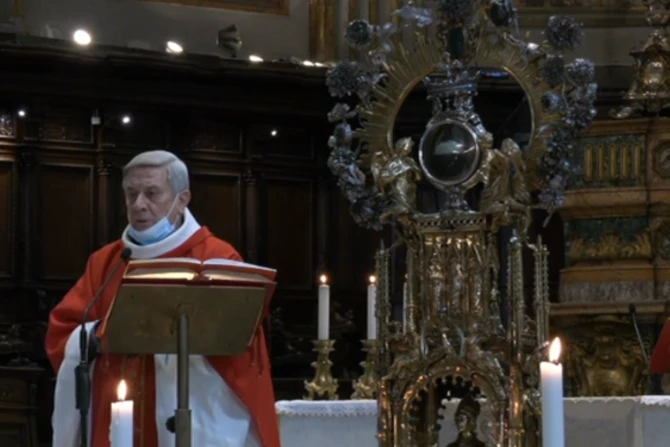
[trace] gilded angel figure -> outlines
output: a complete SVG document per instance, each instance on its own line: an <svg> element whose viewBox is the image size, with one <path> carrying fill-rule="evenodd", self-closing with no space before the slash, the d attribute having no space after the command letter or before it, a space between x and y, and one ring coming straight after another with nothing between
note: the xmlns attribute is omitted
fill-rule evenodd
<svg viewBox="0 0 670 447"><path fill-rule="evenodd" d="M502 153L506 156L514 170L512 174L512 196L515 201L523 205L528 205L530 202L530 194L526 185L526 165L523 157L523 153L515 141L507 137L502 143L501 147Z"/></svg>
<svg viewBox="0 0 670 447"><path fill-rule="evenodd" d="M502 143L501 150L493 149L486 151L484 155L482 180L485 186L480 196L480 210L485 213L494 215L494 226L511 224L513 214L519 218L521 234L524 234L530 221L530 194L526 185L526 167L523 158L523 153L517 144L511 139L507 138Z"/></svg>
<svg viewBox="0 0 670 447"><path fill-rule="evenodd" d="M421 177L421 170L417 164L411 156L414 144L411 138L403 138L396 142L391 153L376 152L372 155L371 170L377 187L382 194L386 194L391 199L392 205L382 216L382 221L388 221L390 217L414 212L416 205L416 183Z"/></svg>

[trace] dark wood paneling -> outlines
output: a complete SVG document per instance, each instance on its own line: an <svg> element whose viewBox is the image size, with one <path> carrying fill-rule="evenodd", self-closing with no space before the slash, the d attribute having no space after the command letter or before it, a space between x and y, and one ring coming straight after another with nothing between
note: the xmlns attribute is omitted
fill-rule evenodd
<svg viewBox="0 0 670 447"><path fill-rule="evenodd" d="M169 149L169 137L168 124L159 111L148 111L129 106L121 108L114 108L104 113L102 118L104 129L102 140L104 146L136 152L155 149ZM130 120L126 125L123 121L127 116Z"/></svg>
<svg viewBox="0 0 670 447"><path fill-rule="evenodd" d="M292 159L312 160L314 156L312 132L308 123L302 123L298 125L292 125L277 123L273 123L268 118L269 123L258 124L251 127L251 148L253 156Z"/></svg>
<svg viewBox="0 0 670 447"><path fill-rule="evenodd" d="M205 225L218 237L232 244L240 253L244 252L241 230L242 225L241 198L241 176L214 171L199 171L191 172L191 182L192 200L190 209L201 225Z"/></svg>
<svg viewBox="0 0 670 447"><path fill-rule="evenodd" d="M0 110L0 140L10 140L14 138L16 134L15 123L16 123L12 112L7 110Z"/></svg>
<svg viewBox="0 0 670 447"><path fill-rule="evenodd" d="M312 290L316 281L316 275L314 271L313 230L314 223L313 208L313 193L314 185L311 180L304 179L266 178L265 228L267 240L267 262L269 266L278 269L278 280L280 288L286 290Z"/></svg>
<svg viewBox="0 0 670 447"><path fill-rule="evenodd" d="M233 122L231 122L229 117L221 116L211 113L195 113L189 116L186 125L181 134L177 133L172 136L174 148L181 148L190 150L196 153L205 153L210 152L214 154L241 154L243 146L242 143L242 130L240 126Z"/></svg>
<svg viewBox="0 0 670 447"><path fill-rule="evenodd" d="M16 210L17 182L15 164L13 161L6 161L0 160L0 278L10 278L14 276L14 270L16 226Z"/></svg>
<svg viewBox="0 0 670 447"><path fill-rule="evenodd" d="M349 203L337 188L333 188L333 198L337 211L335 215L337 219L334 223L332 233L335 238L334 248L334 257L332 277L333 288L339 291L363 291L367 285L369 275L373 273L375 268L374 253L379 247L383 232L375 232L364 229L356 224L349 211Z"/></svg>
<svg viewBox="0 0 670 447"><path fill-rule="evenodd" d="M36 277L40 280L76 280L82 273L93 247L93 226L94 216L93 201L94 169L92 165L78 165L41 162L37 171L37 202L35 230L38 243L34 245L35 251Z"/></svg>
<svg viewBox="0 0 670 447"><path fill-rule="evenodd" d="M70 143L91 144L93 140L93 133L91 123L91 111L80 107L39 104L41 105L25 110L27 114L25 118L26 127L25 140L30 141L39 141L47 143Z"/></svg>

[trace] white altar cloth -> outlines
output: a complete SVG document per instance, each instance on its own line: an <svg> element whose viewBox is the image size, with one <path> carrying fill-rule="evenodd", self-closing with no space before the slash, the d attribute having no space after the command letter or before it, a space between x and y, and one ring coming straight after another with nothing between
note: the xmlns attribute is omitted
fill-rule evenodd
<svg viewBox="0 0 670 447"><path fill-rule="evenodd" d="M641 396L637 397L603 398L565 398L566 446L575 447L670 447L670 396ZM376 434L377 428L376 401L297 401L277 401L276 408L280 423L282 447L377 447ZM444 446L456 438L457 431L452 419L459 401L453 400L445 404L445 416L440 433L440 445ZM487 441L484 433L490 419L484 410L479 422L481 440Z"/></svg>

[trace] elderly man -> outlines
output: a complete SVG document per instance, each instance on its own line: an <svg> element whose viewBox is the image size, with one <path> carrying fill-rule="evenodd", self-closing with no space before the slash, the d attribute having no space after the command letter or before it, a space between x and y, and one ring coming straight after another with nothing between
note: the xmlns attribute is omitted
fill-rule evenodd
<svg viewBox="0 0 670 447"><path fill-rule="evenodd" d="M190 257L202 260L217 258L242 259L233 247L216 237L206 228L199 225L187 208L191 198L187 166L173 154L165 151L153 151L139 154L123 170L123 184L129 224L118 241L105 246L90 257L83 276L51 313L46 341L46 350L57 375L53 419L53 447L79 447L79 414L75 404L74 370L79 361L79 332L86 307L118 264L124 249L131 248L133 259L147 259L163 257ZM244 355L237 357L210 357L190 356L190 384L192 416L192 441L194 447L280 447L268 355L262 330L260 327L252 345ZM116 387L122 378L128 383L130 399L134 400L135 447L174 447L174 436L166 427L166 421L176 409L176 356L165 355L132 357L102 355L94 363L92 370L92 390L89 445L93 447L109 447L110 405L116 398ZM120 285L124 269L119 269L92 308L86 326L89 333L95 333L98 324L106 314Z"/></svg>

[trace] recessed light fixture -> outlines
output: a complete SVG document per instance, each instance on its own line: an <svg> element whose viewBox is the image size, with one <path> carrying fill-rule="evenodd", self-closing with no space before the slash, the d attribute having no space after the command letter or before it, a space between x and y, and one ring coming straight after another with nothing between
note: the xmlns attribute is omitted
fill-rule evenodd
<svg viewBox="0 0 670 447"><path fill-rule="evenodd" d="M276 137L278 135L278 131L276 129L272 129L270 133L272 137Z"/></svg>
<svg viewBox="0 0 670 447"><path fill-rule="evenodd" d="M132 121L132 119L130 115L123 115L121 119L122 124L127 125L131 123Z"/></svg>
<svg viewBox="0 0 670 447"><path fill-rule="evenodd" d="M22 118L26 116L27 114L26 110L24 109L20 109L17 111L17 115Z"/></svg>
<svg viewBox="0 0 670 447"><path fill-rule="evenodd" d="M90 33L85 30L81 29L79 29L74 32L73 37L73 41L77 44L81 46L87 46L92 42L92 38L90 34Z"/></svg>
<svg viewBox="0 0 670 447"><path fill-rule="evenodd" d="M254 63L258 63L263 62L263 60L260 56L254 55L250 55L249 57L249 61Z"/></svg>
<svg viewBox="0 0 670 447"><path fill-rule="evenodd" d="M178 43L174 41L168 41L166 44L166 52L167 52L171 54L181 54L183 51L183 47Z"/></svg>
<svg viewBox="0 0 670 447"><path fill-rule="evenodd" d="M306 61L303 61L303 65L308 67L312 67L316 65L312 62L308 60L304 60Z"/></svg>

